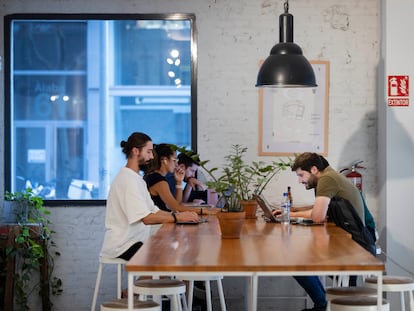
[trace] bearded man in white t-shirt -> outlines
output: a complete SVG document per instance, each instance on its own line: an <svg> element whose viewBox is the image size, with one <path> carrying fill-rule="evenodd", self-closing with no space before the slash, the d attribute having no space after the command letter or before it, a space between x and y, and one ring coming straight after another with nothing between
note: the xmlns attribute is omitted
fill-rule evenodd
<svg viewBox="0 0 414 311"><path fill-rule="evenodd" d="M100 254L102 257L130 259L142 245L150 235L150 225L180 221L195 222L199 221L199 216L194 212L189 212L171 213L160 210L153 202L150 196L145 182L139 172L140 166L145 165L153 158L153 144L151 139L148 135L138 132L134 132L129 137L127 141L121 141L122 152L126 155L127 161L125 167L122 167L112 183L109 192L106 205L105 234L103 246Z"/></svg>

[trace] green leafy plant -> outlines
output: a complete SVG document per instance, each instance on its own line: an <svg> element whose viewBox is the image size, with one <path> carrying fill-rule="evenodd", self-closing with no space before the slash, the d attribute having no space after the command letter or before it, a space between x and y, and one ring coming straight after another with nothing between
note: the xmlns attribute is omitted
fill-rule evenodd
<svg viewBox="0 0 414 311"><path fill-rule="evenodd" d="M220 174L216 176L219 171L217 167L209 168L207 166L208 160L204 161L199 161L200 166L209 176L211 180L206 182L207 186L216 190L225 201L225 209L230 212L235 211L242 211L240 201L253 199L254 194L260 195L275 175L290 166L290 162L274 161L268 164L263 161L254 161L248 164L244 158L248 148L238 144L231 145L230 153L224 157L225 161L224 166L221 170ZM175 146L174 149L179 152L183 152L190 156L190 152L184 148ZM200 157L193 154L194 160Z"/></svg>
<svg viewBox="0 0 414 311"><path fill-rule="evenodd" d="M18 225L15 230L15 239L13 245L7 247L5 254L6 258L14 258L16 261L16 266L14 278L14 284L15 302L18 310L29 310L29 298L32 292L37 289L39 294L43 293L42 298L43 310L51 310L53 305L48 294L59 295L62 291L62 280L53 276L54 266L54 257L61 254L56 251L52 253L51 249L57 247L52 239L53 232L49 227L51 223L47 217L51 213L43 206L43 199L33 193L32 189L29 188L21 192L5 192L5 201L13 201L17 203L16 217ZM38 283L33 285L31 281L33 272L41 272L41 267L47 263L48 269L46 275L42 274Z"/></svg>

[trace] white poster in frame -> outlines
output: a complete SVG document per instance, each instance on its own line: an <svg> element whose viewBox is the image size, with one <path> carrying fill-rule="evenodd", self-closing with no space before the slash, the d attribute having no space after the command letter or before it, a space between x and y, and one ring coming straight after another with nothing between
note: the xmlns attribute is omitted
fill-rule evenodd
<svg viewBox="0 0 414 311"><path fill-rule="evenodd" d="M304 152L315 152L322 155L327 156L328 152L328 129L329 73L329 61L310 61L315 73L317 88L259 88L259 156L292 156Z"/></svg>

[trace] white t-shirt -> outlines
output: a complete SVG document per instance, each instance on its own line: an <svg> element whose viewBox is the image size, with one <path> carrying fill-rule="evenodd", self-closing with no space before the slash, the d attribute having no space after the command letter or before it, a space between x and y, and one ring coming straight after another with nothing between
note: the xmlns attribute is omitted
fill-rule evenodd
<svg viewBox="0 0 414 311"><path fill-rule="evenodd" d="M126 167L122 167L112 183L109 192L107 200L105 225L106 229L103 245L100 255L104 257L115 258L119 256L129 249L134 244L140 241L144 243L150 235L150 226L144 224L141 220L149 214L159 211L158 207L154 205L147 189L146 183L138 173Z"/></svg>

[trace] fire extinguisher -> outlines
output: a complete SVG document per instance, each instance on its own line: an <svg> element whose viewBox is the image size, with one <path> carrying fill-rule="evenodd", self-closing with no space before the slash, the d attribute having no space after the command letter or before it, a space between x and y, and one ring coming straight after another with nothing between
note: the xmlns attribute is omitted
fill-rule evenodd
<svg viewBox="0 0 414 311"><path fill-rule="evenodd" d="M359 169L364 169L366 168L360 165L363 161L360 161L353 164L352 164L350 168L345 168L340 171L341 173L349 171L350 172L345 175L361 192L362 190L362 175L356 170Z"/></svg>

